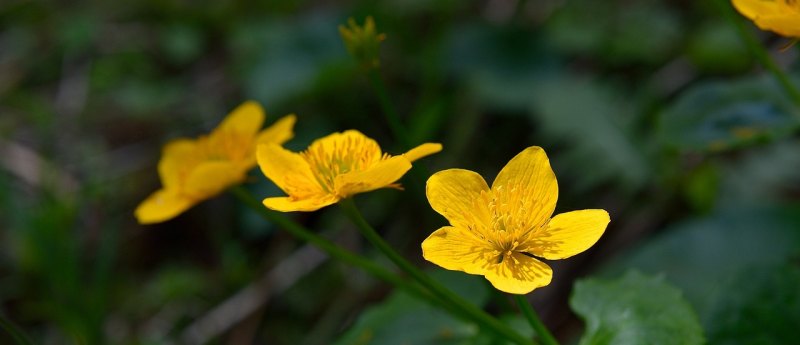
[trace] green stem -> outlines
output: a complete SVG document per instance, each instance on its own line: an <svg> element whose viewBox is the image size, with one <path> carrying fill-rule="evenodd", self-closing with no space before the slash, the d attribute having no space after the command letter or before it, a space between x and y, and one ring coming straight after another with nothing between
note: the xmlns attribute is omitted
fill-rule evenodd
<svg viewBox="0 0 800 345"><path fill-rule="evenodd" d="M744 21L734 10L727 1L718 0L717 3L722 9L728 20L734 24L739 34L760 64L769 71L778 82L796 106L800 106L800 91L792 82L786 73L780 69L780 68L771 57L769 53L763 46L752 31L746 26ZM795 112L796 115L800 117L800 113Z"/></svg>
<svg viewBox="0 0 800 345"><path fill-rule="evenodd" d="M400 118L393 105L388 95L388 93L382 78L377 68L371 68L366 71L370 83L378 98L380 106L392 133L401 142L403 149L407 150L412 148L412 144L409 132L402 123Z"/></svg>
<svg viewBox="0 0 800 345"><path fill-rule="evenodd" d="M390 99L386 88L382 78L379 73L378 68L368 68L366 72L371 85L377 96L383 113L396 140L399 140L403 150L410 150L414 145L409 132L403 124ZM426 177L431 175L424 165L414 165L415 169L411 170L412 183L420 186L424 186Z"/></svg>
<svg viewBox="0 0 800 345"><path fill-rule="evenodd" d="M21 345L32 345L33 343L16 324L9 320L4 316L0 315L0 327L4 330L9 334L16 344Z"/></svg>
<svg viewBox="0 0 800 345"><path fill-rule="evenodd" d="M538 316L524 296L525 295L513 295L514 298L520 309L529 322L544 345L558 345L557 341L547 328L541 321Z"/></svg>
<svg viewBox="0 0 800 345"><path fill-rule="evenodd" d="M265 207L247 191L242 186L236 186L229 189L235 196L265 219L277 225L292 235L315 246L334 258L359 268L379 279L383 280L415 296L432 303L439 305L442 304L418 285L405 280L393 273L367 259L351 252L326 239L319 236L282 215Z"/></svg>
<svg viewBox="0 0 800 345"><path fill-rule="evenodd" d="M406 260L386 243L363 217L351 197L340 201L339 203L346 215L353 221L364 237L383 253L400 268L425 287L434 295L467 315L474 321L484 326L489 330L518 344L527 345L534 343L512 329L507 325L466 301L437 282Z"/></svg>

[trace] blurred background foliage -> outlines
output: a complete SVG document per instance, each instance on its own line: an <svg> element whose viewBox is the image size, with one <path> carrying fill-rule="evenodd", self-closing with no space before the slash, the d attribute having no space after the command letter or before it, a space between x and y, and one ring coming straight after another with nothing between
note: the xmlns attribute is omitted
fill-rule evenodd
<svg viewBox="0 0 800 345"><path fill-rule="evenodd" d="M800 317L800 109L754 61L735 30L711 1L637 0L339 1L78 1L74 2L7 0L0 3L0 303L2 313L39 344L494 344L480 329L415 300L294 240L226 195L207 201L172 221L152 226L137 226L131 210L159 185L155 169L162 144L175 137L194 137L214 127L231 108L250 98L264 104L270 121L290 112L300 115L295 138L286 145L298 151L318 136L354 127L377 139L390 152L402 152L401 142L392 136L365 75L347 54L336 29L350 17L373 16L387 39L382 45L381 70L392 99L415 142L442 141L445 151L420 162L427 167L405 177L406 191L384 190L356 197L369 219L396 248L467 298L531 334L507 297L493 291L483 278L437 270L421 259L419 243L446 221L431 210L424 196L424 172L456 167L477 171L490 180L511 157L531 144L546 148L560 183L559 211L600 207L612 213L611 225L596 247L572 259L553 263L554 281L528 297L559 339L571 343L587 332L583 343L601 343L617 330L596 323L598 314L614 313L591 296L617 295L631 303L660 303L642 295L659 290L677 301L667 307L693 309L710 344L784 344L793 339ZM291 216L344 246L384 261L359 238L336 207ZM798 76L798 48L779 51L789 40L758 32L782 68ZM259 196L279 195L278 189L254 170L247 188ZM698 339L699 331L688 326L683 339Z"/></svg>

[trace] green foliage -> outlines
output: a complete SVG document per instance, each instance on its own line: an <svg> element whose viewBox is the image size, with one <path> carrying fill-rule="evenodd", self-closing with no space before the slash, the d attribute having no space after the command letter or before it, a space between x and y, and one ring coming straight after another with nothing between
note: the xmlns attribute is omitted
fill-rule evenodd
<svg viewBox="0 0 800 345"><path fill-rule="evenodd" d="M574 54L586 54L604 59L611 64L638 63L646 63L651 64L661 62L670 56L681 38L681 22L675 12L660 2L647 0L629 1L619 6L611 6L607 3L584 0L582 1L569 1L564 7L557 10L546 28L552 45L562 51Z"/></svg>
<svg viewBox="0 0 800 345"><path fill-rule="evenodd" d="M685 92L671 105L664 110L660 117L660 132L666 145L684 150L711 151L727 150L756 142L772 141L790 135L798 128L798 117L800 113L778 84L772 79L765 77L752 77L733 81L704 83L693 87Z"/></svg>
<svg viewBox="0 0 800 345"><path fill-rule="evenodd" d="M613 262L608 269L609 273L622 271L633 268L652 274L664 274L666 279L683 290L688 300L694 304L701 316L705 315L705 306L711 294L726 292L719 290L719 283L733 277L743 268L755 265L770 265L783 264L800 250L800 233L796 231L800 223L800 209L793 207L754 206L749 204L736 207L730 206L703 217L675 224L671 228L665 229L664 233Z"/></svg>
<svg viewBox="0 0 800 345"><path fill-rule="evenodd" d="M576 282L570 302L571 307L586 321L586 332L579 343L583 345L594 344L683 344L687 345L704 343L703 332L696 315L689 304L683 297L681 291L665 282L663 277L649 277L636 272L628 272L625 276L614 280L587 279Z"/></svg>
<svg viewBox="0 0 800 345"><path fill-rule="evenodd" d="M346 62L347 54L335 28L342 20L333 13L318 13L291 19L278 19L237 23L232 34L230 48L235 58L234 66L238 66L237 73L244 86L246 96L267 104L274 104L284 101L289 97L308 91L316 85L323 72Z"/></svg>
<svg viewBox="0 0 800 345"><path fill-rule="evenodd" d="M613 181L625 189L631 191L638 190L650 179L652 172L643 148L631 134L634 115L630 103L626 104L613 89L605 85L576 77L565 76L540 82L531 90L532 98L531 106L533 119L541 121L545 133L552 141L567 144L567 151L558 159L573 171L580 171L590 163L592 167L592 174L582 174L574 188L585 191L602 183ZM591 157L605 157L598 160Z"/></svg>
<svg viewBox="0 0 800 345"><path fill-rule="evenodd" d="M795 341L800 318L800 266L796 262L786 265L748 266L720 287L726 292L718 294L709 309L707 320L709 343L730 345L747 344L788 344Z"/></svg>
<svg viewBox="0 0 800 345"><path fill-rule="evenodd" d="M357 322L335 344L387 345L416 344L475 344L475 340L479 335L479 329L473 324L453 317L445 311L398 291L384 301L370 308L361 314ZM432 276L447 287L475 305L482 306L488 301L489 293L485 281L480 277L449 271L438 270L431 272Z"/></svg>
<svg viewBox="0 0 800 345"><path fill-rule="evenodd" d="M559 339L577 338L575 316L563 313L575 272L617 277L632 268L663 279L631 275L616 280L594 279L582 282L575 296L592 288L607 291L633 284L635 288L601 295L633 302L641 291L656 304L681 295L695 308L710 344L792 344L798 317L800 197L800 110L754 61L737 33L711 3L651 0L493 1L477 4L460 1L395 0L380 2L219 2L188 5L176 0L114 3L13 1L0 4L0 154L0 310L36 343L139 344L181 343L182 331L287 259L300 245L286 233L224 197L203 203L175 220L154 226L138 226L131 214L137 203L158 187L157 159L162 145L174 137L198 135L244 99L258 99L268 111L268 123L288 112L298 113L296 136L286 147L298 151L319 136L350 128L360 129L388 148L400 146L382 117L378 101L336 31L348 18L372 15L387 38L380 48L381 74L390 98L413 140L443 142L444 152L422 162L430 173L445 168L468 168L490 175L524 146L545 146L560 181L560 199L579 208L609 209L613 221L594 252L565 269L554 264L554 282L531 296ZM499 344L493 334L369 279L342 275L341 264L329 261L290 283L283 293L273 293L261 310L230 326L207 343L329 344L340 334L339 344ZM444 222L425 202L423 168L403 181L406 191L386 190L363 197L367 217L406 258L419 260L419 242ZM460 273L436 271L439 278L525 335L532 336L530 326L499 299L488 300L485 280ZM366 252L336 209L289 216L356 251ZM762 41L782 69L798 72L797 48L779 52L786 41L762 34ZM255 169L247 181L260 198L282 193ZM53 191L60 175L76 183L76 193L65 197ZM605 324L585 338L583 343L607 340L614 335ZM588 306L612 308L597 292L583 298ZM36 159L9 154L6 142L28 149ZM623 319L617 314L607 320L640 324L646 319ZM682 302L667 305L667 311L686 308ZM12 343L12 337L0 333L0 343Z"/></svg>
<svg viewBox="0 0 800 345"><path fill-rule="evenodd" d="M719 192L721 178L719 168L715 165L707 163L699 166L691 172L687 174L685 183L682 191L686 199L692 208L702 213L711 211L715 205Z"/></svg>
<svg viewBox="0 0 800 345"><path fill-rule="evenodd" d="M695 33L688 37L687 55L693 64L703 71L714 73L730 73L742 71L751 64L751 59L748 53L747 48L737 34L735 28L722 21L715 21L707 23L696 29Z"/></svg>
<svg viewBox="0 0 800 345"><path fill-rule="evenodd" d="M662 274L670 282L680 288L697 311L711 341L727 344L773 343L777 344L791 342L792 333L786 331L797 324L797 302L798 296L796 259L800 253L800 209L796 206L754 206L749 204L740 207L727 206L705 217L677 224L658 237L616 260L606 271L607 276L631 268L654 274Z"/></svg>

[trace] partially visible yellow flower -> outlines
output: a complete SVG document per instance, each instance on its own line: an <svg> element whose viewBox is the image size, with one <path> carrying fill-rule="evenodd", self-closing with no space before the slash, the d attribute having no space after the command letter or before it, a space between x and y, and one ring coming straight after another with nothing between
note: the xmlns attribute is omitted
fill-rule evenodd
<svg viewBox="0 0 800 345"><path fill-rule="evenodd" d="M754 22L760 29L772 31L784 36L800 38L800 0L732 0L733 5L740 13Z"/></svg>
<svg viewBox="0 0 800 345"><path fill-rule="evenodd" d="M374 20L371 16L367 16L363 26L359 26L353 18L349 18L347 27L340 25L339 28L340 34L349 53L365 68L374 68L379 66L379 44L386 39L385 34L377 32Z"/></svg>
<svg viewBox="0 0 800 345"><path fill-rule="evenodd" d="M431 176L427 183L427 197L433 209L445 217L451 224L434 231L422 244L423 258L444 268L484 276L499 290L514 294L525 294L550 283L552 276L551 267L534 257L551 260L562 259L581 253L593 245L601 236L610 220L608 212L598 209L582 210L563 213L551 218L554 211L558 194L557 181L544 151L539 147L529 147L512 159L499 173L490 188L481 176L469 170L453 169L441 171Z"/></svg>
<svg viewBox="0 0 800 345"><path fill-rule="evenodd" d="M165 145L158 167L158 171L163 187L152 194L137 207L135 215L139 223L144 224L163 222L175 217L199 202L214 196L230 186L245 181L247 172L256 165L255 152L257 145L267 143L282 144L293 137L293 127L297 117L293 115L285 116L268 128L260 130L266 117L259 103L248 101L236 108L208 135L201 136L196 139L177 139Z"/></svg>
<svg viewBox="0 0 800 345"><path fill-rule="evenodd" d="M356 194L387 187L397 187L394 183L404 175L411 167L411 162L441 150L441 144L425 143L401 155L393 156L382 152L379 146L374 140L355 130L349 130L341 133L334 133L314 141L305 151L298 153L292 152L276 144L267 144L258 146L257 155L258 163L263 173L288 195L287 197L271 197L263 200L264 205L271 209L284 212L297 211L314 211Z"/></svg>

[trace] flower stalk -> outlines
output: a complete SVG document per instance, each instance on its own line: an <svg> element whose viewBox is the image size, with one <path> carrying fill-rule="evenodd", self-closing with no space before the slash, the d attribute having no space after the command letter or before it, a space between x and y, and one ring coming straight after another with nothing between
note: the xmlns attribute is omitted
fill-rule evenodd
<svg viewBox="0 0 800 345"><path fill-rule="evenodd" d="M378 99L381 109L393 135L400 141L404 149L410 149L412 146L410 135L408 131L402 123L400 117L390 99L382 77L381 76L377 67L375 68L371 68L366 71L370 84Z"/></svg>
<svg viewBox="0 0 800 345"><path fill-rule="evenodd" d="M536 344L512 329L507 325L466 301L437 282L405 259L385 242L375 230L364 218L356 206L351 197L338 202L345 214L351 219L363 236L400 268L408 274L438 298L447 303L487 329L517 344L524 345Z"/></svg>
<svg viewBox="0 0 800 345"><path fill-rule="evenodd" d="M230 192L246 205L255 211L263 218L277 225L292 235L315 246L334 258L361 269L371 275L404 290L414 296L434 304L441 305L433 296L418 285L405 280L393 273L365 258L349 251L326 239L319 236L275 211L267 210L260 202L241 186L231 187Z"/></svg>
<svg viewBox="0 0 800 345"><path fill-rule="evenodd" d="M792 101L800 108L800 91L793 83L788 76L777 64L772 58L769 53L749 28L745 24L743 19L735 13L732 7L728 3L723 0L718 0L716 3L720 6L726 17L736 28L737 32L751 51L754 57L758 60L761 65L769 71L778 82ZM794 112L796 116L800 117L800 113Z"/></svg>
<svg viewBox="0 0 800 345"><path fill-rule="evenodd" d="M351 17L346 24L339 27L340 34L347 50L360 66L369 80L370 85L377 97L383 114L393 135L400 141L404 149L410 149L412 145L410 134L403 124L389 97L385 84L379 72L380 64L379 44L386 39L386 35L377 31L374 18L369 15L361 26Z"/></svg>
<svg viewBox="0 0 800 345"><path fill-rule="evenodd" d="M515 295L513 297L521 311L535 331L543 345L560 345L555 338L541 321L536 313L526 299L524 295Z"/></svg>

